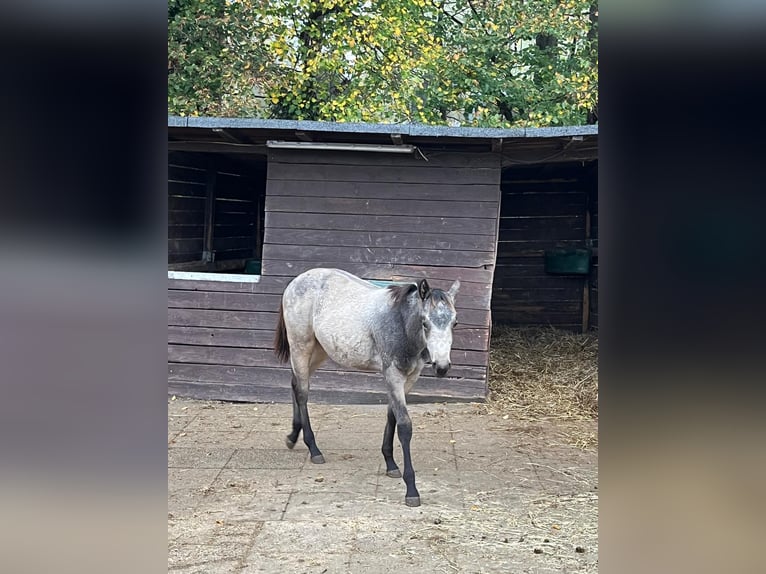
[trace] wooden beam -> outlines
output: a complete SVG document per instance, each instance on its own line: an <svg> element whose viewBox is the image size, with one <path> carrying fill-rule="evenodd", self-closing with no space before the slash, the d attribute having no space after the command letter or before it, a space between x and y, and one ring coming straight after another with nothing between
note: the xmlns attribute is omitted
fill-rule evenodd
<svg viewBox="0 0 766 574"><path fill-rule="evenodd" d="M584 279L582 313L582 332L586 333L589 327L590 307L590 269ZM591 228L590 197L590 190L588 196L588 202L586 206L585 217L585 233L586 245L590 245Z"/></svg>
<svg viewBox="0 0 766 574"><path fill-rule="evenodd" d="M213 128L212 131L217 134L224 139L229 142L237 144L246 143L242 139L236 136L229 130L222 128Z"/></svg>
<svg viewBox="0 0 766 574"><path fill-rule="evenodd" d="M206 184L206 193L204 223L204 236L202 260L205 262L212 262L214 258L213 249L214 210L215 208L215 190L216 178L217 172L211 161L207 171Z"/></svg>
<svg viewBox="0 0 766 574"><path fill-rule="evenodd" d="M240 144L224 141L168 141L168 152L175 151L209 153L244 154L251 154L266 155L267 147L263 144Z"/></svg>
<svg viewBox="0 0 766 574"><path fill-rule="evenodd" d="M300 140L306 142L312 142L313 140L311 136L307 133L304 131L299 130L295 132L296 137Z"/></svg>

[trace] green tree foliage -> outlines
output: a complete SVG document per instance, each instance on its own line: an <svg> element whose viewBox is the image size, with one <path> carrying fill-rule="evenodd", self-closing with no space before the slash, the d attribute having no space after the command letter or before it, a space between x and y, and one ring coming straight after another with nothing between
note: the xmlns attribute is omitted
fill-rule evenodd
<svg viewBox="0 0 766 574"><path fill-rule="evenodd" d="M597 5L591 0L294 0L171 0L169 7L169 112L182 114L237 115L334 121L420 122L436 124L455 123L473 126L533 126L585 124L596 120L598 86Z"/></svg>

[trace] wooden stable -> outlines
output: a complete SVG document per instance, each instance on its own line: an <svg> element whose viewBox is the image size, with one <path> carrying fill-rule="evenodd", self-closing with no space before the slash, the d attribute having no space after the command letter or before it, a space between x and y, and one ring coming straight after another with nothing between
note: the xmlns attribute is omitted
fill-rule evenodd
<svg viewBox="0 0 766 574"><path fill-rule="evenodd" d="M587 278L546 277L538 259L545 246L585 241L585 217L593 233L595 217L586 215L595 202L589 187L584 193L554 180L583 181L595 189L594 168L597 140L595 127L573 128L568 131L500 130L198 118L169 118L169 392L183 396L248 401L290 401L290 370L276 361L271 349L280 296L287 283L300 272L315 267L338 267L370 280L405 281L426 277L433 287L447 288L455 278L462 281L449 377L439 379L427 368L413 391L411 401L483 400L486 394L489 343L492 321L545 322L546 313L567 328L574 328L578 288L580 322L584 316L583 292L591 296L592 286ZM312 400L327 402L386 402L381 375L345 371L330 362L312 377ZM279 149L265 145L271 140L417 147L413 153L312 149ZM560 160L547 171L526 173L527 180L537 178L541 197L531 198L531 189L521 188L513 162L528 166L554 152ZM575 176L556 174L580 163L584 171ZM588 309L594 309L594 297L589 296ZM596 315L589 312L586 324Z"/></svg>

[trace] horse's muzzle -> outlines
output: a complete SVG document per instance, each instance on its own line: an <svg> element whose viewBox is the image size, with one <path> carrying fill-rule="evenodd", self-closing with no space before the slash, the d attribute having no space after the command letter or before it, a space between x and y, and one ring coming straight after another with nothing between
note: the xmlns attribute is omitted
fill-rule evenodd
<svg viewBox="0 0 766 574"><path fill-rule="evenodd" d="M451 367L451 363L447 363L445 367L445 365L440 365L434 364L433 366L435 373L438 377L444 377L447 373Z"/></svg>

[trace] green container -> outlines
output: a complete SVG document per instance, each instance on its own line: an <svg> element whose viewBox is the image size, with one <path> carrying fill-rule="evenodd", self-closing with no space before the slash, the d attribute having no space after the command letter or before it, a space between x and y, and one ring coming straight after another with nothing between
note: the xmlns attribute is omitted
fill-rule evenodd
<svg viewBox="0 0 766 574"><path fill-rule="evenodd" d="M591 251L588 249L553 249L545 252L545 272L553 274L582 275L586 275L590 272Z"/></svg>
<svg viewBox="0 0 766 574"><path fill-rule="evenodd" d="M246 274L261 275L261 260L248 260L245 267L244 273Z"/></svg>

